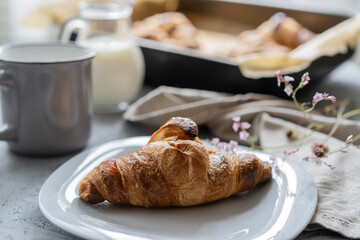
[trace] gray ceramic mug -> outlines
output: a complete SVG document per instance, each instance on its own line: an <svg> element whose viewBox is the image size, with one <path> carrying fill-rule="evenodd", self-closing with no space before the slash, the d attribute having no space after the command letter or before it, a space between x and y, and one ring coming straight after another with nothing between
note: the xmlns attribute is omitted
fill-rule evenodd
<svg viewBox="0 0 360 240"><path fill-rule="evenodd" d="M93 50L75 45L55 42L57 43L9 44L0 47L0 88L2 120L0 127L0 140L6 140L11 150L25 155L48 156L69 153L83 148L86 144L90 134L92 110L91 75L91 61L95 54Z"/></svg>

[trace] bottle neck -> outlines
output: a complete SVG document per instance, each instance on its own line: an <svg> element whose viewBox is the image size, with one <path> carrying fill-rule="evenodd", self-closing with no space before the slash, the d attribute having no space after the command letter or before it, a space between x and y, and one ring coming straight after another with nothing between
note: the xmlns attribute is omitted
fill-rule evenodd
<svg viewBox="0 0 360 240"><path fill-rule="evenodd" d="M131 26L131 19L129 18L125 18L127 19L118 19L116 22L116 26L115 33L118 37L123 38L130 38L132 37Z"/></svg>
<svg viewBox="0 0 360 240"><path fill-rule="evenodd" d="M130 17L132 13L132 5L129 0L112 0L114 1L100 2L83 2L79 5L80 9L80 16L88 22L88 37L103 35L112 35L116 36L120 38L128 38L132 36L131 31L131 22Z"/></svg>
<svg viewBox="0 0 360 240"><path fill-rule="evenodd" d="M107 20L91 19L87 19L88 27L88 37L93 37L106 35L110 35L115 36L119 38L130 38L132 37L131 28L131 23L130 19L125 19Z"/></svg>
<svg viewBox="0 0 360 240"><path fill-rule="evenodd" d="M132 1L126 0L110 0L112 1L96 2L84 2L84 1L79 4L80 16L85 19L109 20L123 19L130 18L132 13L133 9Z"/></svg>

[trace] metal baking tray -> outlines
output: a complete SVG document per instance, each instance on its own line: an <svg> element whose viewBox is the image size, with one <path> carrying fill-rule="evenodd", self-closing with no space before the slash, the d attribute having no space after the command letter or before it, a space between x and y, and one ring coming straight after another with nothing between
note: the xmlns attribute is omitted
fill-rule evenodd
<svg viewBox="0 0 360 240"><path fill-rule="evenodd" d="M272 94L282 97L287 97L282 89L278 88L274 78L249 79L242 75L237 65L229 60L218 58L201 56L196 51L189 49L175 49L166 47L163 43L145 39L138 39L138 42L142 49L145 57L146 69L145 83L155 86L163 85L211 90L223 92L236 93L244 93L251 92ZM313 10L293 9L277 6L256 4L249 2L218 0L180 0L177 11L186 13L187 12L197 13L215 18L220 20L228 25L222 28L221 24L210 24L203 26L201 22L198 23L189 17L193 22L195 26L199 28L221 32L226 31L235 35L244 30L243 26L247 26L250 29L254 29L263 22L267 20L274 14L278 12L284 12L289 16L294 18L303 25L316 33L320 33L329 28L353 16L352 13L336 13L324 10L319 11ZM349 50L346 54L340 54L330 57L321 57L313 61L309 67L302 72L290 74L298 80L305 71L309 72L313 83L322 81L321 79L340 64L351 57L353 50ZM238 28L234 23L241 23Z"/></svg>

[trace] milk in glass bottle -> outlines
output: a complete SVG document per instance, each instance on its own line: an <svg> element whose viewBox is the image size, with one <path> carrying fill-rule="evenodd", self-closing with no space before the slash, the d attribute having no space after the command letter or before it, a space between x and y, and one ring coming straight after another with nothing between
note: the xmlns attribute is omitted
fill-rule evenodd
<svg viewBox="0 0 360 240"><path fill-rule="evenodd" d="M81 19L75 19L69 22L67 27L77 31L77 36L76 41L80 44L93 48L96 52L96 56L92 62L93 96L94 104L96 112L118 112L123 110L128 106L129 102L136 97L143 84L144 74L144 59L141 51L132 36L131 31L131 22L130 18L133 8L133 1L129 0L111 0L113 1L85 2L81 2L79 5Z"/></svg>

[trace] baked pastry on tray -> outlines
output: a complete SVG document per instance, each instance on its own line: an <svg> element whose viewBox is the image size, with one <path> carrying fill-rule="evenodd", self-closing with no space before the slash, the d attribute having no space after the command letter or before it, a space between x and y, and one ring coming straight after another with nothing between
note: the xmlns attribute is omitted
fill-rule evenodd
<svg viewBox="0 0 360 240"><path fill-rule="evenodd" d="M196 37L197 30L192 23L184 14L177 12L167 12L163 13L159 13L144 19L144 20L134 22L132 29L135 36L148 39L165 42L171 43L185 47L192 48L198 48L199 46L197 42Z"/></svg>
<svg viewBox="0 0 360 240"><path fill-rule="evenodd" d="M263 182L267 181L272 178L271 168L254 155L250 154L234 154L218 151L208 151L198 138L198 128L195 122L186 118L175 117L171 119L152 135L148 144L136 152L120 158L105 161L91 171L80 184L79 191L80 198L87 203L94 204L102 202L106 200L114 204L150 207L191 206L226 198L234 194L248 190Z"/></svg>
<svg viewBox="0 0 360 240"><path fill-rule="evenodd" d="M289 52L303 43L313 38L316 34L307 29L293 18L286 16L286 14L279 12L253 30L247 30L242 32L237 36L237 40L233 46L229 46L224 39L217 39L220 43L212 48L216 48L211 55L235 58L246 54L263 52L268 53L280 53ZM197 29L193 24L183 13L177 12L166 12L153 15L142 20L134 22L132 30L135 36L148 39L175 44L176 45L196 49L206 55L208 48L204 47L205 42L209 40L199 38L199 33L201 30Z"/></svg>
<svg viewBox="0 0 360 240"><path fill-rule="evenodd" d="M229 53L230 58L251 53L266 52L288 52L309 40L313 38L316 34L303 26L293 18L286 16L284 13L280 12L274 15L268 20L264 22L254 30L249 30L241 32L238 36L238 43Z"/></svg>

